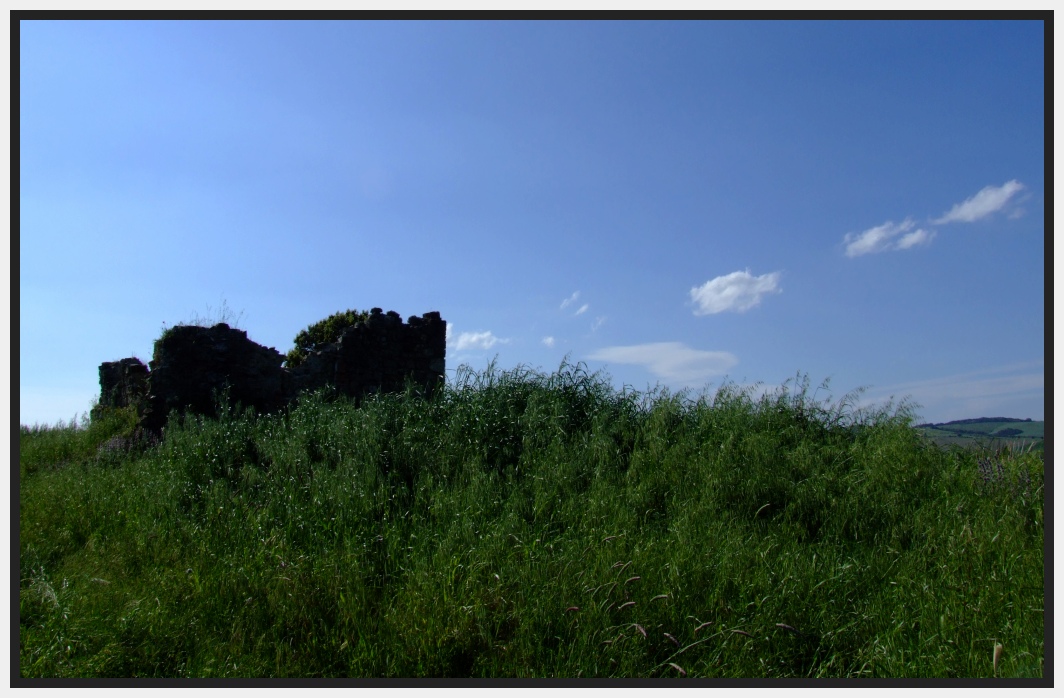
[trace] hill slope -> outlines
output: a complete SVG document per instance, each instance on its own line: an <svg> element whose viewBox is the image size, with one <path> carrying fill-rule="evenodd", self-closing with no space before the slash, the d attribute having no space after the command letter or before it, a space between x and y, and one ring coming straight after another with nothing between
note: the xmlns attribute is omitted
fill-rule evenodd
<svg viewBox="0 0 1064 698"><path fill-rule="evenodd" d="M968 445L989 440L1002 440L1007 443L1014 443L1020 446L1044 441L1045 421L997 417L949 421L945 423L928 423L917 425L916 429L937 443L944 444L949 443L961 445Z"/></svg>

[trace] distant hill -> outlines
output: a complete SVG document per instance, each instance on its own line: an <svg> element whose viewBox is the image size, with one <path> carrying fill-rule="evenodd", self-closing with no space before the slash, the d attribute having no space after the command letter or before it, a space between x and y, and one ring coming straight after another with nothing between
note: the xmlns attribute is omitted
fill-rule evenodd
<svg viewBox="0 0 1064 698"><path fill-rule="evenodd" d="M956 420L945 423L946 425L969 424L979 424L991 422L1033 422L1030 418L1025 419L998 417L993 417L989 418L983 417L985 418L980 418L960 420Z"/></svg>
<svg viewBox="0 0 1064 698"><path fill-rule="evenodd" d="M915 426L921 432L938 443L952 443L963 445L989 440L1001 440L1020 443L1035 442L1044 440L1044 421L1001 417L986 417L973 419L957 420L944 423L926 423Z"/></svg>

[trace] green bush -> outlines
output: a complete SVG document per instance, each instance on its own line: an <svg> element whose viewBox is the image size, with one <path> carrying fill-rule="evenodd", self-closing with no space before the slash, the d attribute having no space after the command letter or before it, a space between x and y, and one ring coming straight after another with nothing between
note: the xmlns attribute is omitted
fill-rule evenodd
<svg viewBox="0 0 1064 698"><path fill-rule="evenodd" d="M309 353L331 343L336 342L344 331L359 322L363 322L369 318L369 312L350 309L345 311L335 313L326 318L311 325L298 333L295 339L295 346L286 355L287 366L292 367L302 364L306 359Z"/></svg>

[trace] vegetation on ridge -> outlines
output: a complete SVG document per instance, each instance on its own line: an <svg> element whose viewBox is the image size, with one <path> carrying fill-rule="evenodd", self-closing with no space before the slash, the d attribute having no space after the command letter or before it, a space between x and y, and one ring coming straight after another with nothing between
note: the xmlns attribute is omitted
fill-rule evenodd
<svg viewBox="0 0 1064 698"><path fill-rule="evenodd" d="M345 330L360 322L365 322L369 317L369 312L349 309L345 311L335 313L326 318L315 323L300 331L295 338L295 346L286 354L286 366L293 367L302 364L311 352L331 343L338 341Z"/></svg>
<svg viewBox="0 0 1064 698"><path fill-rule="evenodd" d="M802 378L763 398L726 384L712 395L618 392L598 375L565 363L555 373L460 369L457 380L429 401L410 393L373 396L359 405L316 392L285 413L259 416L228 407L217 420L189 417L172 422L158 443L140 435L122 411L106 412L91 424L20 429L20 674L24 677L78 676L397 677L1040 677L1044 661L1044 465L1037 451L997 453L937 448L918 435L906 404L857 411L851 396L833 405L816 403Z"/></svg>

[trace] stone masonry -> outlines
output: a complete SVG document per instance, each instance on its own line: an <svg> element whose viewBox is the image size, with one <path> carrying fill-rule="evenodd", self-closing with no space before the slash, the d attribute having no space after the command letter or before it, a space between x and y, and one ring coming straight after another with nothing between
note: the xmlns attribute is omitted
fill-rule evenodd
<svg viewBox="0 0 1064 698"><path fill-rule="evenodd" d="M311 352L301 365L290 368L282 365L285 357L274 348L267 348L248 339L245 331L234 329L221 322L213 327L177 326L165 332L155 343L150 368L134 357L100 365L101 405L115 407L136 406L144 427L158 432L172 410L215 416L215 394L227 389L231 403L250 406L260 413L274 411L287 405L302 392L332 385L341 394L358 397L377 392L401 391L409 377L423 394L430 396L444 383L446 324L436 311L410 317L405 325L398 313L373 308L368 319L347 329L337 342Z"/></svg>
<svg viewBox="0 0 1064 698"><path fill-rule="evenodd" d="M149 373L148 368L137 358L129 358L114 362L104 362L99 369L101 392L99 404L103 405L122 406L133 405L139 408L146 407L145 401L149 393L148 377Z"/></svg>

